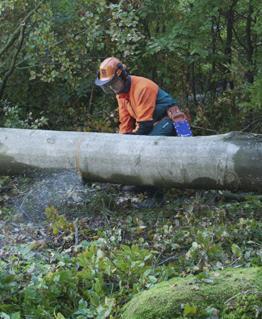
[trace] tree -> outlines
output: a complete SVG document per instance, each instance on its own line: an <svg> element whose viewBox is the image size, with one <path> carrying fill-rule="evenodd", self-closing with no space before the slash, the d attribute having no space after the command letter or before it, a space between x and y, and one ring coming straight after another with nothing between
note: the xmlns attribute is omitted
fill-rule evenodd
<svg viewBox="0 0 262 319"><path fill-rule="evenodd" d="M11 76L15 70L17 61L25 40L25 37L30 33L30 29L26 35L26 30L31 18L36 12L38 10L42 3L40 2L23 17L14 31L8 38L7 42L3 46L0 50L0 58L7 60L3 62L0 70L3 74L2 78L0 82L0 99L2 98L8 81ZM10 52L12 49L11 56L10 60ZM8 4L7 6L5 9L8 9ZM7 68L5 65L8 64Z"/></svg>

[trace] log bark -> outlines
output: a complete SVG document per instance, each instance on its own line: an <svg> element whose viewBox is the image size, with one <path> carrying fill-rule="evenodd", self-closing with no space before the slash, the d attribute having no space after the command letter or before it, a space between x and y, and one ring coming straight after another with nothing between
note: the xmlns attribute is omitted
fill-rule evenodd
<svg viewBox="0 0 262 319"><path fill-rule="evenodd" d="M151 185L161 187L195 188L202 189L221 189L251 191L262 192L262 135L235 132L219 135L184 138L179 137L147 136L140 136L113 134L35 130L13 129L0 128L0 175L37 172L42 170L47 171L57 169L73 169L78 171L84 179L91 181L138 185Z"/></svg>

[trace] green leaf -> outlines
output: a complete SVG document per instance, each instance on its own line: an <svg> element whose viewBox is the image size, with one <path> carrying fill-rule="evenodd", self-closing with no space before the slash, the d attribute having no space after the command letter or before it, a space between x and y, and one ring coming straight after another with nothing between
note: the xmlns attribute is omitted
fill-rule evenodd
<svg viewBox="0 0 262 319"><path fill-rule="evenodd" d="M191 316L196 314L197 312L197 307L195 305L185 304L183 314L185 316Z"/></svg>
<svg viewBox="0 0 262 319"><path fill-rule="evenodd" d="M60 312L56 314L55 315L55 319L65 319L65 318Z"/></svg>
<svg viewBox="0 0 262 319"><path fill-rule="evenodd" d="M242 252L239 246L235 244L232 244L231 248L232 252L236 257L240 258L242 256Z"/></svg>

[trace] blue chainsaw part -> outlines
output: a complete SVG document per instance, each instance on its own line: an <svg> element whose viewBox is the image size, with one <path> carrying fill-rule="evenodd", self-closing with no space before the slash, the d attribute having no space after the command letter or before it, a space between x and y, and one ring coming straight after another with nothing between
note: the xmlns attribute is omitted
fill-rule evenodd
<svg viewBox="0 0 262 319"><path fill-rule="evenodd" d="M177 134L177 136L184 137L188 137L192 136L192 132L188 121L187 120L183 120L181 121L177 121L173 123L175 129Z"/></svg>

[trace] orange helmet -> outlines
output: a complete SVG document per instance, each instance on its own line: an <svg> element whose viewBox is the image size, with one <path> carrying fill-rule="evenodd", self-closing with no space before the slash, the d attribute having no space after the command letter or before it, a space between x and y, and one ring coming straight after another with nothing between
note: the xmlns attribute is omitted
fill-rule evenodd
<svg viewBox="0 0 262 319"><path fill-rule="evenodd" d="M102 87L108 84L113 80L121 75L124 69L124 67L119 59L118 59L114 57L109 57L104 60L100 65L96 80L95 79L95 84Z"/></svg>

